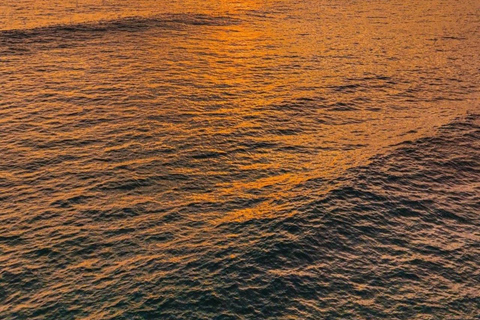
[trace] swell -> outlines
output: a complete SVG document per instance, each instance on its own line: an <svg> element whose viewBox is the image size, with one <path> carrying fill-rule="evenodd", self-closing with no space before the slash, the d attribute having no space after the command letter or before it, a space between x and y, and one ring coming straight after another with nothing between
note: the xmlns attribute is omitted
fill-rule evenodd
<svg viewBox="0 0 480 320"><path fill-rule="evenodd" d="M111 20L89 21L85 22L44 26L36 28L3 30L0 31L0 43L11 42L40 41L44 42L50 40L66 39L71 36L81 34L86 35L90 34L94 35L115 32L138 32L153 28L165 28L180 29L184 26L223 26L236 24L240 23L239 19L231 16L218 16L203 14L163 14L149 17L142 17L136 16L120 18Z"/></svg>
<svg viewBox="0 0 480 320"><path fill-rule="evenodd" d="M283 217L220 225L223 234L234 234L258 244L248 250L238 247L233 250L238 263L223 273L228 283L232 274L249 275L260 289L227 293L225 303L234 299L240 300L236 311L241 312L241 305L249 305L259 318L366 319L477 319L480 298L473 288L478 288L477 266L480 255L480 216L480 114L470 114L465 118L456 120L439 128L436 135L403 143L390 153L374 157L369 165L351 169L342 177L331 183L337 186L324 196L298 207L297 214L279 213ZM238 280L239 287L254 288L254 283L245 284L240 276ZM275 310L263 306L276 305ZM315 189L316 185L310 184L309 189Z"/></svg>
<svg viewBox="0 0 480 320"><path fill-rule="evenodd" d="M437 134L401 144L390 153L374 157L369 165L351 169L343 177L336 179L333 190L313 201L293 198L286 199L296 206L295 212L280 212L274 217L211 224L200 206L186 206L180 209L122 203L115 207L93 210L81 205L89 199L76 196L60 204L62 210L79 205L77 209L55 215L53 208L34 223L59 224L53 231L45 227L15 232L3 226L0 241L5 251L0 274L1 292L6 308L0 310L0 317L7 319L67 319L80 318L125 319L365 319L475 319L479 313L478 281L480 188L480 114L471 114L437 129ZM325 181L314 181L306 186L306 193L314 193Z"/></svg>

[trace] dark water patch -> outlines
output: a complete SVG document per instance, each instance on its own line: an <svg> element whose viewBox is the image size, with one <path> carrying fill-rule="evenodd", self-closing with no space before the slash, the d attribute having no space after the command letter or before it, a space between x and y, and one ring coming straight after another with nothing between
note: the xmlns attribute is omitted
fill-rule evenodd
<svg viewBox="0 0 480 320"><path fill-rule="evenodd" d="M23 242L24 241L22 236L20 235L12 235L7 234L0 236L0 242L9 245L17 245Z"/></svg>
<svg viewBox="0 0 480 320"><path fill-rule="evenodd" d="M223 152L213 151L202 151L204 152L199 152L190 156L194 159L202 159L217 158L223 156L224 156L228 153Z"/></svg>
<svg viewBox="0 0 480 320"><path fill-rule="evenodd" d="M292 310L301 310L304 299L312 299L319 304L328 296L336 297L328 303L331 310L321 316L334 317L336 310L343 310L354 318L364 314L355 305L344 305L341 301L369 298L378 299L374 308L363 312L382 314L385 310L393 310L398 317L408 317L421 311L426 315L447 317L453 313L448 307L448 303L457 303L464 314L473 314L476 305L457 301L453 283L460 281L470 288L480 285L473 275L474 269L465 267L474 264L479 252L474 240L467 236L480 225L480 221L469 198L458 198L462 203L458 209L467 214L460 220L449 214L450 204L443 195L453 196L457 190L444 190L442 185L427 190L411 179L430 179L433 172L447 175L451 185L468 189L472 187L471 183L480 181L479 172L472 171L467 179L462 172L473 164L480 165L478 138L480 131L478 116L472 116L441 128L437 137L420 139L387 155L374 159L371 165L352 170L347 176L352 180L347 185L336 189L322 199L303 208L303 212L292 217L251 221L243 223L222 225L227 231L248 234L261 234L258 246L239 255L240 261L249 261L262 280L268 283L264 291L257 288L250 294L262 299L267 295L290 296L283 309L273 311L266 309L260 314L265 317L292 315ZM444 161L432 161L432 159L444 159L455 153L462 154L464 168L450 166ZM291 279L286 275L298 268L303 269L306 275ZM357 290L351 279L359 277L365 290ZM277 269L286 276L269 279L268 274ZM417 293L418 298L413 300L403 295L410 290ZM463 244L452 252L445 248L459 241ZM438 304L435 297L442 293L447 304ZM406 189L401 183L403 179L409 179L411 183ZM392 170L398 174L396 180L390 177ZM237 268L246 269L248 265L236 264ZM272 302L274 298L267 298L265 303ZM478 302L478 298L471 296L472 301ZM466 257L466 251L474 254ZM465 138L474 135L474 140ZM227 294L235 296L237 291ZM337 281L340 275L344 281ZM339 299L341 294L345 300ZM414 260L407 259L416 256Z"/></svg>
<svg viewBox="0 0 480 320"><path fill-rule="evenodd" d="M342 102L338 102L329 106L328 109L332 111L354 111L358 109L353 105L348 103Z"/></svg>
<svg viewBox="0 0 480 320"><path fill-rule="evenodd" d="M359 88L362 86L359 84L347 84L345 85L336 86L332 87L333 90L339 92L354 92Z"/></svg>
<svg viewBox="0 0 480 320"><path fill-rule="evenodd" d="M67 41L63 43L57 43L61 47L68 47L71 41L84 41L90 39L101 37L106 34L116 33L120 32L127 33L134 33L143 31L154 28L180 30L187 26L206 26L204 27L225 26L239 24L240 20L231 16L214 16L203 14L172 14L149 17L128 17L111 20L66 24L55 25L29 29L24 29L4 30L0 31L0 44L10 48L2 54L26 52L31 50L25 45L35 43L47 43L61 41Z"/></svg>
<svg viewBox="0 0 480 320"><path fill-rule="evenodd" d="M55 201L51 203L51 206L58 206L64 208L71 207L79 204L86 203L89 199L93 198L93 196L89 196L79 195L80 196L75 196L68 199L60 199Z"/></svg>
<svg viewBox="0 0 480 320"><path fill-rule="evenodd" d="M268 130L268 133L280 136L285 136L296 135L303 132L304 131L300 128L275 128L277 129L272 129Z"/></svg>

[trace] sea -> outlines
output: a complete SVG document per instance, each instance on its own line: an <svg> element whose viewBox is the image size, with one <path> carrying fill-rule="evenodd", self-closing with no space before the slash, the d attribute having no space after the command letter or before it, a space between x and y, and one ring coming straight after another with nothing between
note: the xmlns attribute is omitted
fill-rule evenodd
<svg viewBox="0 0 480 320"><path fill-rule="evenodd" d="M471 0L2 0L0 4L0 320L26 320L253 319L374 320L379 319L480 320L480 1Z"/></svg>

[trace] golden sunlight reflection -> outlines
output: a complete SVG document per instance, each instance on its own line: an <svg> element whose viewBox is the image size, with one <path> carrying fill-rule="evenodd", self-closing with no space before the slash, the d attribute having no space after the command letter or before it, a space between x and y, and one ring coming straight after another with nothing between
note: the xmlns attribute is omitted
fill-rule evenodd
<svg viewBox="0 0 480 320"><path fill-rule="evenodd" d="M479 141L478 88L480 81L479 1L433 0L425 1L375 0L1 0L0 13L0 319L386 319L472 319L477 316L478 258Z"/></svg>

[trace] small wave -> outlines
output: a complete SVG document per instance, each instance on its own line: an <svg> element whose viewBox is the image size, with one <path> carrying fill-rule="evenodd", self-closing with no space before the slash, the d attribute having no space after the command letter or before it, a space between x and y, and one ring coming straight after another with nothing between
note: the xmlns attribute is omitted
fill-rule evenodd
<svg viewBox="0 0 480 320"><path fill-rule="evenodd" d="M202 14L166 14L147 17L132 16L110 20L91 21L78 23L64 24L59 24L27 29L13 29L0 31L0 43L5 42L10 42L32 40L44 41L50 39L67 38L74 34L89 34L93 35L101 33L118 32L138 32L153 28L165 28L180 29L184 26L226 26L240 23L239 19L229 16L218 16Z"/></svg>
<svg viewBox="0 0 480 320"><path fill-rule="evenodd" d="M248 301L261 313L260 318L276 317L321 318L362 318L366 315L374 315L378 318L404 318L417 314L420 309L424 315L448 319L457 315L455 309L467 320L476 312L471 295L462 297L462 287L478 287L474 266L478 257L475 231L480 224L478 214L480 171L480 115L472 114L439 128L436 135L404 143L390 153L374 157L369 165L350 169L346 174L332 183L336 185L331 191L315 200L297 208L298 214L273 218L223 223L218 226L226 234L242 234L246 237L268 231L272 235L261 240L261 245L244 252L236 247L237 266L230 273L241 274L248 273L249 269L264 281L262 290L251 290L250 295L256 298ZM289 299L274 311L261 308L288 295ZM239 299L245 303L240 292L234 290L221 297ZM306 308L309 302L326 307L322 311ZM308 184L310 191L326 182L322 180ZM436 300L439 295L443 296L442 301Z"/></svg>

